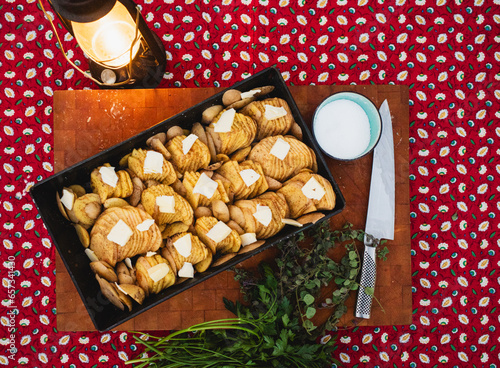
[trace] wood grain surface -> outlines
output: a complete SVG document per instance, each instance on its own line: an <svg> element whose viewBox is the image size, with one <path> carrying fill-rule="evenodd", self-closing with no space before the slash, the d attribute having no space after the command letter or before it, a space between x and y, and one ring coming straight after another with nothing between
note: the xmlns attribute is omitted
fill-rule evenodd
<svg viewBox="0 0 500 368"><path fill-rule="evenodd" d="M56 91L54 95L54 148L55 170L59 171L126 139L159 122L184 110L216 93L220 89L212 88L189 89ZM371 86L291 86L290 89L306 123L310 125L315 108L328 96L338 91L354 91L364 94L379 107L387 98L393 119L396 177L396 209L395 240L387 242L389 253L387 261L378 261L375 294L381 305L374 301L371 320L362 320L354 317L355 292L347 302L349 309L338 328L350 328L357 325L375 326L411 324L412 317L409 194L409 120L408 87L388 85ZM193 287L119 326L116 330L163 330L184 328L199 322L233 316L225 309L221 298L241 299L238 283L233 280L233 272L225 271L200 284ZM339 228L349 221L356 228L363 228L365 223L371 172L372 154L351 162L327 159L328 165L346 200L346 207L343 212L331 219L331 228ZM86 331L95 329L61 259L56 255L56 286L57 330L62 331ZM253 268L263 260L273 260L277 250L271 248L240 264L242 267ZM326 316L330 311L322 310L319 317Z"/></svg>

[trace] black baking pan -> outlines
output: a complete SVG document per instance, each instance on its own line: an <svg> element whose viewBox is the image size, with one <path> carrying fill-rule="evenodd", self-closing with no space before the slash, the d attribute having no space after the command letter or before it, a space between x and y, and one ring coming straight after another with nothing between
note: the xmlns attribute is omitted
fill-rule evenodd
<svg viewBox="0 0 500 368"><path fill-rule="evenodd" d="M115 307L101 294L99 286L89 265L89 261L71 223L62 216L56 204L56 192L61 193L63 188L75 184L81 184L90 192L90 174L93 169L106 163L117 166L120 159L134 148L145 147L148 138L175 125L188 129L196 122L201 120L202 111L211 106L221 104L224 90L208 99L122 142L72 166L32 186L30 193L76 288L96 328L100 331L107 331L197 284L245 260L285 239L315 225L310 224L301 228L287 226L275 236L267 240L263 246L253 251L236 256L221 266L209 268L206 272L196 274L194 278L166 289L158 294L147 297L142 305L135 304L132 312L122 311ZM271 85L276 88L266 97L279 97L287 101L295 120L303 130L303 142L313 149L317 157L318 173L330 181L336 196L336 205L332 211L324 211L325 217L321 220L326 220L342 211L345 205L345 200L330 172L320 151L302 117L297 106L280 73L275 67L264 70L234 85L230 88L246 91L262 86Z"/></svg>

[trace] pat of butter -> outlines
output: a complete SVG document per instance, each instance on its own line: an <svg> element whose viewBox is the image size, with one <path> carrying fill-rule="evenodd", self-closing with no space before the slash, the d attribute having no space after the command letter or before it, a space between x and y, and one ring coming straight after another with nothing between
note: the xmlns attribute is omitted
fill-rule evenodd
<svg viewBox="0 0 500 368"><path fill-rule="evenodd" d="M284 160L288 153L290 149L290 144L281 138L278 138L269 153L281 160Z"/></svg>
<svg viewBox="0 0 500 368"><path fill-rule="evenodd" d="M86 247L85 252L91 262L94 262L99 261L99 260L95 254L94 251Z"/></svg>
<svg viewBox="0 0 500 368"><path fill-rule="evenodd" d="M181 277L193 278L194 276L194 269L192 264L188 262L185 262L182 267L178 272L178 276Z"/></svg>
<svg viewBox="0 0 500 368"><path fill-rule="evenodd" d="M302 188L302 192L307 198L312 199L321 200L326 193L326 192L322 185L313 177L311 177L308 181Z"/></svg>
<svg viewBox="0 0 500 368"><path fill-rule="evenodd" d="M162 154L158 152L149 150L146 154L146 157L144 161L144 166L143 168L144 174L162 174L163 170L163 159L164 159Z"/></svg>
<svg viewBox="0 0 500 368"><path fill-rule="evenodd" d="M102 180L104 183L109 185L114 188L116 186L119 179L113 167L102 166L101 168L100 166L99 172L101 175Z"/></svg>
<svg viewBox="0 0 500 368"><path fill-rule="evenodd" d="M175 213L175 200L174 196L169 196L164 195L156 197L156 204L159 208L160 213Z"/></svg>
<svg viewBox="0 0 500 368"><path fill-rule="evenodd" d="M191 254L192 245L191 238L191 234L188 233L174 242L173 244L178 253L182 256L188 258Z"/></svg>
<svg viewBox="0 0 500 368"><path fill-rule="evenodd" d="M210 178L204 173L202 173L199 178L193 190L193 193L197 193L203 195L209 199L213 196L218 187L218 183Z"/></svg>
<svg viewBox="0 0 500 368"><path fill-rule="evenodd" d="M120 219L113 227L107 236L107 239L123 247L129 240L133 233L132 229L122 220Z"/></svg>
<svg viewBox="0 0 500 368"><path fill-rule="evenodd" d="M65 189L63 189L63 194L61 198L61 202L68 210L72 210L75 198L75 194Z"/></svg>
<svg viewBox="0 0 500 368"><path fill-rule="evenodd" d="M268 120L272 120L280 118L287 115L287 113L286 109L282 107L278 107L270 105L264 105L265 110L264 115L264 117Z"/></svg>
<svg viewBox="0 0 500 368"><path fill-rule="evenodd" d="M222 241L228 237L231 233L232 229L223 222L219 221L216 225L213 226L207 234L207 238L208 237L216 243L218 243Z"/></svg>
<svg viewBox="0 0 500 368"><path fill-rule="evenodd" d="M190 150L198 138L195 134L191 134L185 138L182 142L182 146L183 154L186 155Z"/></svg>
<svg viewBox="0 0 500 368"><path fill-rule="evenodd" d="M297 227L301 227L304 225L293 219L289 219L285 218L281 220L283 224L291 225Z"/></svg>
<svg viewBox="0 0 500 368"><path fill-rule="evenodd" d="M256 234L254 233L245 233L241 235L240 236L241 240L241 244L243 247L247 245L251 244L257 241Z"/></svg>
<svg viewBox="0 0 500 368"><path fill-rule="evenodd" d="M136 226L136 229L142 232L147 231L148 231L150 227L154 224L155 221L152 219L146 219L141 223Z"/></svg>
<svg viewBox="0 0 500 368"><path fill-rule="evenodd" d="M169 266L165 263L160 263L148 269L148 273L150 277L155 283L160 281L162 279L168 274L170 270Z"/></svg>
<svg viewBox="0 0 500 368"><path fill-rule="evenodd" d="M146 257L152 257L158 253L149 251L146 253Z"/></svg>
<svg viewBox="0 0 500 368"><path fill-rule="evenodd" d="M254 95L261 92L261 89L254 89L249 91L241 93L241 99L249 98L254 97Z"/></svg>
<svg viewBox="0 0 500 368"><path fill-rule="evenodd" d="M269 207L267 206L262 206L258 204L256 210L256 211L253 215L262 225L267 226L268 226L272 219L272 213Z"/></svg>
<svg viewBox="0 0 500 368"><path fill-rule="evenodd" d="M232 108L223 112L218 120L214 125L214 132L221 133L230 132L235 117L236 111Z"/></svg>
<svg viewBox="0 0 500 368"><path fill-rule="evenodd" d="M247 186L248 187L249 187L253 184L259 180L260 176L257 172L252 169L246 169L239 172L239 173L241 177Z"/></svg>

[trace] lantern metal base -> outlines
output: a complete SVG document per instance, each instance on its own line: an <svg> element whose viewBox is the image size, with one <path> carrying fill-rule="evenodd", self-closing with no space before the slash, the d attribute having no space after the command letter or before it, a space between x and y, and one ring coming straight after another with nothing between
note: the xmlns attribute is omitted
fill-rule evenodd
<svg viewBox="0 0 500 368"><path fill-rule="evenodd" d="M161 83L166 67L166 63L165 59L159 63L150 50L144 51L141 46L141 49L137 55L132 61L131 74L131 83L118 86L114 84L125 81L129 78L128 73L128 65L118 69L109 69L89 59L89 68L92 76L98 80L104 83L101 77L103 70L112 71L116 77L116 81L112 84L100 85L100 89L114 89L119 88L126 89L155 88ZM153 33L157 45L165 55L165 49L159 37Z"/></svg>

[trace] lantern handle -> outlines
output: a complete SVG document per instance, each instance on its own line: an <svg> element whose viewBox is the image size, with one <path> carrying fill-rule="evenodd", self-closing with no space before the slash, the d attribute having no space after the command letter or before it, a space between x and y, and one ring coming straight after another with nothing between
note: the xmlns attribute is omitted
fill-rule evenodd
<svg viewBox="0 0 500 368"><path fill-rule="evenodd" d="M138 27L140 16L140 10L138 6L136 6L137 13L135 23L135 36L130 49L130 61L127 67L128 75L129 75L128 79L122 82L115 83L111 84L103 83L98 80L88 73L84 71L80 68L72 61L68 58L63 45L59 36L56 28L51 18L45 9L42 3L42 0L37 0L45 16L48 20L51 25L57 40L60 46L63 55L69 64L71 65L83 75L97 84L101 86L120 86L133 83L135 81L130 78L131 74L131 66L133 58L133 48L135 44L138 40Z"/></svg>

